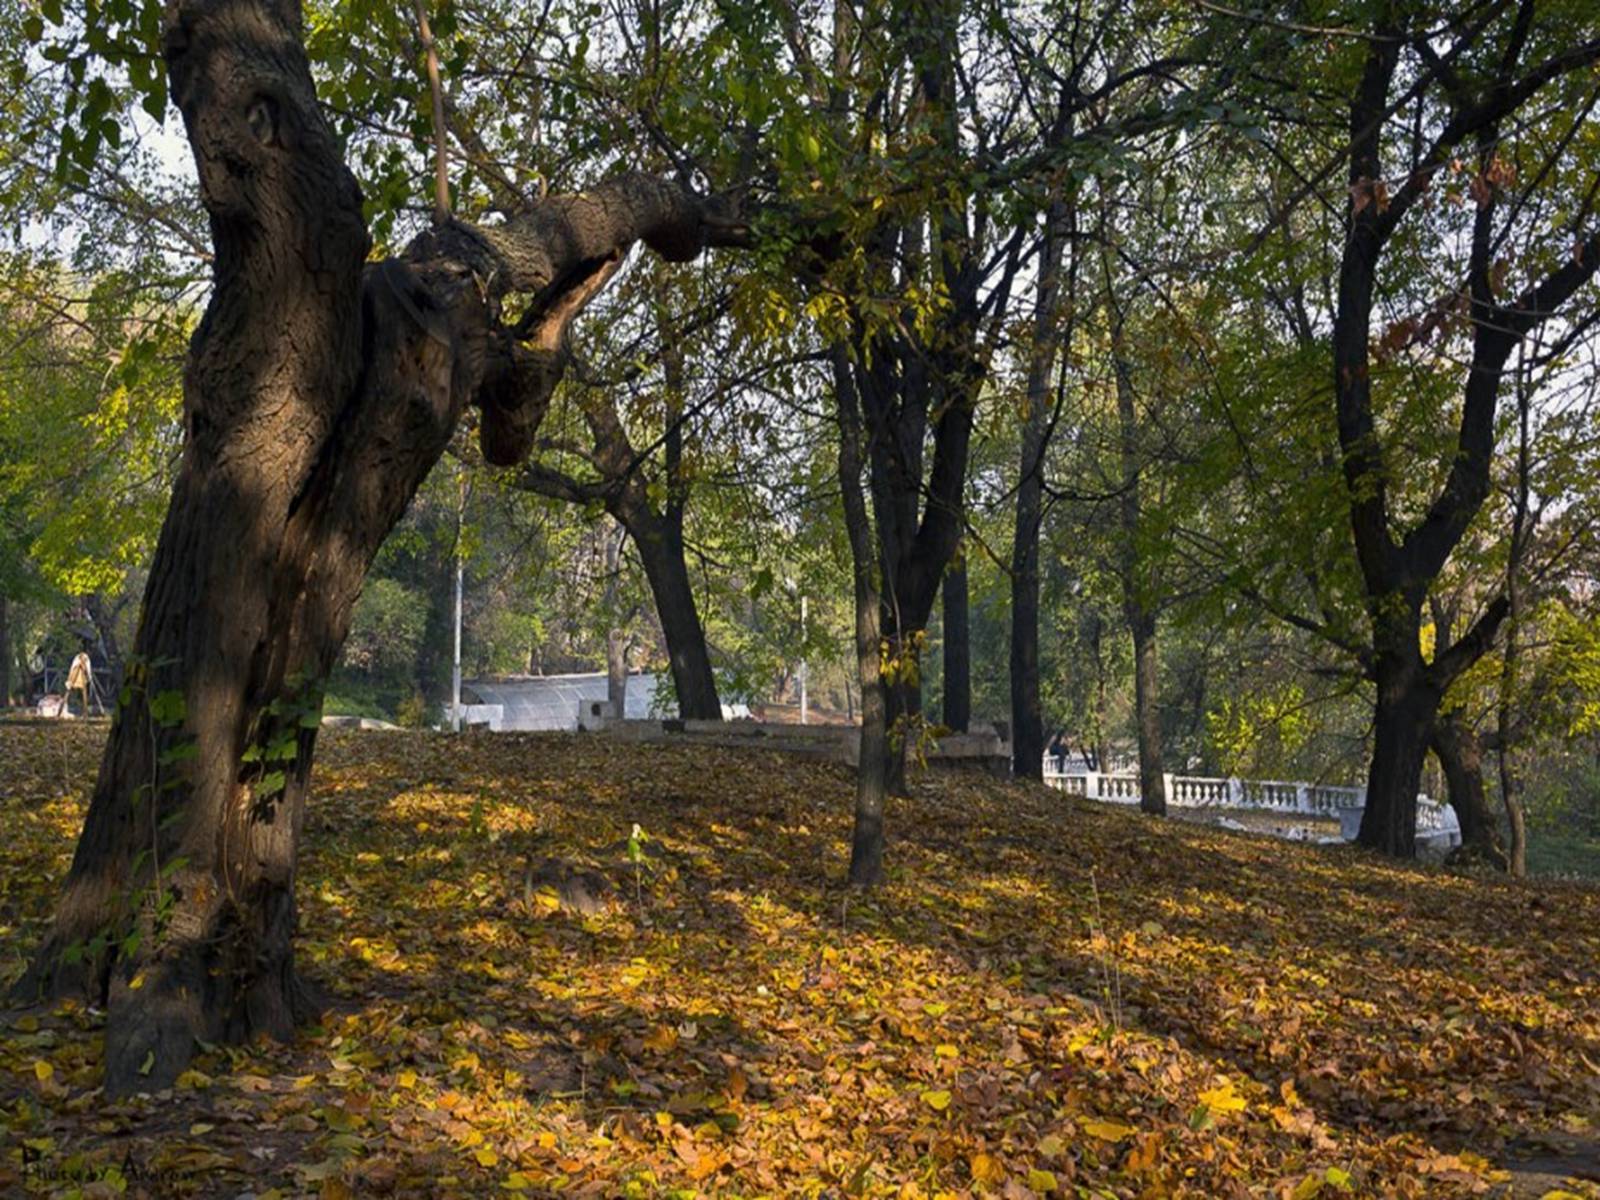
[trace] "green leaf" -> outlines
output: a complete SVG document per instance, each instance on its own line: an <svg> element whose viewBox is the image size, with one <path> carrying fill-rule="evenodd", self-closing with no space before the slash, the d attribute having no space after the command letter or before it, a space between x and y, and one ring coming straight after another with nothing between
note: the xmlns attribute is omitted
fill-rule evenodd
<svg viewBox="0 0 1600 1200"><path fill-rule="evenodd" d="M274 771L265 775L254 784L254 795L259 799L264 799L283 791L286 785L286 774L282 771Z"/></svg>
<svg viewBox="0 0 1600 1200"><path fill-rule="evenodd" d="M159 760L162 765L192 760L198 757L199 750L197 742L192 741L185 741L163 750Z"/></svg>
<svg viewBox="0 0 1600 1200"><path fill-rule="evenodd" d="M174 689L169 689L156 694L148 701L148 707L151 718L158 726L171 727L181 724L186 716L186 702L182 692Z"/></svg>

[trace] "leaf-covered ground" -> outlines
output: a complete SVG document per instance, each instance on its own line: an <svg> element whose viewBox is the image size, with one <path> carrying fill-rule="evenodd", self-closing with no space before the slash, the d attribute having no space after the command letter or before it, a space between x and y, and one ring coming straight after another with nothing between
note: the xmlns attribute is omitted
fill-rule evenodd
<svg viewBox="0 0 1600 1200"><path fill-rule="evenodd" d="M212 1051L169 1093L112 1105L100 1096L96 1014L70 1008L0 1017L0 1194L538 1196L1316 1196L1599 1195L1600 1053L1600 893L1568 885L1519 886L1381 864L1356 854L1147 819L973 776L931 775L891 811L890 883L868 898L841 887L851 783L844 769L749 752L625 747L589 737L348 733L323 737L301 881L303 967L333 1000L326 1021L291 1045ZM0 725L0 982L16 975L71 853L101 734L84 727ZM571 915L528 869L552 858L605 873L617 892L598 916ZM649 837L641 866L626 855L634 824Z"/></svg>

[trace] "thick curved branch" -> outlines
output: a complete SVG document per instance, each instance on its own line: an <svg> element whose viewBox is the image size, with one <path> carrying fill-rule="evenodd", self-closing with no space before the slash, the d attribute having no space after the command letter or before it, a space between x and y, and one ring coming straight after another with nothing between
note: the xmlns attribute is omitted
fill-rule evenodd
<svg viewBox="0 0 1600 1200"><path fill-rule="evenodd" d="M492 315L506 295L528 296L527 310L513 330L496 325L488 340L482 381L471 398L484 411L479 440L488 463L509 466L527 457L535 433L569 361L566 340L572 323L615 275L630 247L640 241L673 261L692 259L708 246L747 246L750 234L732 202L720 197L702 197L675 183L632 172L575 195L553 196L498 226L477 227L454 219L420 235L406 251L406 261L429 270L437 281L487 301Z"/></svg>

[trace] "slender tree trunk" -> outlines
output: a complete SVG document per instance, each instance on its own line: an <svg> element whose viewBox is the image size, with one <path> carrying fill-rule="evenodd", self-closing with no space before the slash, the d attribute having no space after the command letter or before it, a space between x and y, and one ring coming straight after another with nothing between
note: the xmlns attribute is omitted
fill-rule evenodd
<svg viewBox="0 0 1600 1200"><path fill-rule="evenodd" d="M954 732L964 733L969 730L971 715L971 700L970 617L967 567L964 558L956 558L946 569L942 586L944 639L943 650L944 677L943 682L943 724Z"/></svg>
<svg viewBox="0 0 1600 1200"><path fill-rule="evenodd" d="M1060 325L1062 294L1060 278L1063 247L1072 210L1058 197L1047 208L1041 251L1032 346L1030 352L1020 456L1011 565L1010 689L1013 745L1013 774L1020 778L1041 780L1045 734L1040 694L1039 637L1040 585L1039 540L1043 516L1044 464L1054 417L1054 381L1059 348L1064 338Z"/></svg>
<svg viewBox="0 0 1600 1200"><path fill-rule="evenodd" d="M619 526L615 531L608 530L605 535L605 561L607 577L604 593L604 604L608 618L607 647L607 699L614 717L620 720L626 716L626 699L628 680L628 641L621 614L619 596L623 546L627 531Z"/></svg>
<svg viewBox="0 0 1600 1200"><path fill-rule="evenodd" d="M1167 806L1163 761L1162 734L1159 704L1159 672L1155 619L1142 614L1133 623L1135 667L1135 687L1136 729L1140 767L1141 811L1154 815L1165 815Z"/></svg>
<svg viewBox="0 0 1600 1200"><path fill-rule="evenodd" d="M1133 637L1135 665L1135 718L1141 781L1141 810L1152 815L1166 815L1166 799L1162 755L1156 620L1145 591L1140 562L1142 454L1135 394L1130 366L1123 354L1122 316L1114 319L1112 338L1123 486L1120 507L1122 542L1119 564L1124 611Z"/></svg>
<svg viewBox="0 0 1600 1200"><path fill-rule="evenodd" d="M1040 689L1039 630L1040 589L1039 536L1042 513L1042 480L1037 469L1027 464L1038 461L1044 414L1030 412L1023 434L1023 477L1018 486L1011 578L1011 619L1009 671L1013 752L1013 773L1017 778L1041 780L1045 735Z"/></svg>
<svg viewBox="0 0 1600 1200"><path fill-rule="evenodd" d="M890 741L890 752L886 773L887 786L891 795L909 796L908 764L923 730L922 718L923 712L920 653L913 640L914 635L903 638L894 633L884 633L884 617L880 608L880 639L887 641L891 648L898 648L902 675L892 683L885 682L885 699Z"/></svg>
<svg viewBox="0 0 1600 1200"><path fill-rule="evenodd" d="M1501 870L1507 869L1508 861L1486 799L1481 746L1475 733L1458 709L1439 714L1433 728L1432 747L1445 777L1449 801L1456 813L1462 834L1461 856L1469 860L1488 863Z"/></svg>
<svg viewBox="0 0 1600 1200"><path fill-rule="evenodd" d="M1506 632L1497 708L1497 753L1502 802L1507 816L1510 840L1508 851L1510 875L1519 879L1526 876L1527 831L1518 773L1516 769L1512 712L1517 692L1523 600L1522 593L1521 565L1530 529L1529 499L1531 483L1530 386L1526 377L1518 373L1518 482L1511 534L1511 549L1506 568Z"/></svg>
<svg viewBox="0 0 1600 1200"><path fill-rule="evenodd" d="M9 625L9 601L5 595L0 594L0 708L9 707L12 701L11 679L12 675L12 652Z"/></svg>
<svg viewBox="0 0 1600 1200"><path fill-rule="evenodd" d="M846 528L851 548L855 619L855 646L861 698L861 720L849 882L858 887L871 887L881 882L884 850L884 815L890 762L888 696L881 668L880 593L872 524L862 484L861 413L845 349L837 346L833 352L836 399L839 427L839 470Z"/></svg>
<svg viewBox="0 0 1600 1200"><path fill-rule="evenodd" d="M721 720L722 710L705 636L689 575L681 527L674 521L657 517L644 519L634 515L628 526L641 559L663 629L680 712L683 719Z"/></svg>
<svg viewBox="0 0 1600 1200"><path fill-rule="evenodd" d="M1508 871L1514 878L1525 878L1527 871L1527 830L1514 744L1515 732L1512 727L1512 708L1516 692L1520 652L1521 590L1518 578L1520 550L1514 550L1507 577L1508 614L1497 717L1497 763L1502 803L1507 817L1509 840L1507 849ZM1513 542L1521 542L1522 531L1520 517L1513 534Z"/></svg>

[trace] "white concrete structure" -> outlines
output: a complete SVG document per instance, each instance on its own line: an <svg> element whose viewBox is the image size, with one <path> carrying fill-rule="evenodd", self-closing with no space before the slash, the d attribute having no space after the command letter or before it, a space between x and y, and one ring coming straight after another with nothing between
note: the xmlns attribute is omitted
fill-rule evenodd
<svg viewBox="0 0 1600 1200"><path fill-rule="evenodd" d="M1167 803L1172 808L1263 811L1285 815L1338 820L1342 840L1355 840L1365 803L1365 788L1286 781L1187 776L1164 774ZM1045 759L1044 783L1067 793L1110 803L1137 805L1140 799L1140 781L1137 772L1106 773L1082 771L1058 772L1052 759ZM1418 848L1445 850L1461 844L1459 819L1451 807L1419 794L1417 813Z"/></svg>

